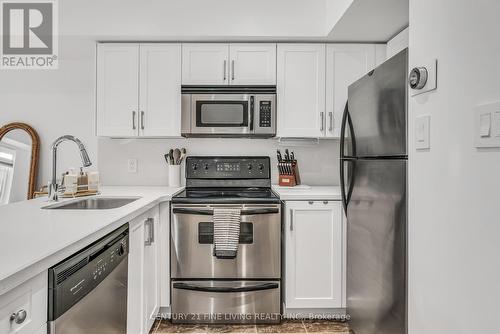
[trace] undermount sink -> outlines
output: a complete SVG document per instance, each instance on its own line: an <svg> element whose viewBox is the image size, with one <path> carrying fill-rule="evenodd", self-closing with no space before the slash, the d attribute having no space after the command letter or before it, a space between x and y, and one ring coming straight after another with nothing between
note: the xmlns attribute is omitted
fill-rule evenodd
<svg viewBox="0 0 500 334"><path fill-rule="evenodd" d="M140 199L140 197L94 197L88 198L75 200L71 201L58 203L43 207L43 209L78 210L100 210L113 209L121 207Z"/></svg>

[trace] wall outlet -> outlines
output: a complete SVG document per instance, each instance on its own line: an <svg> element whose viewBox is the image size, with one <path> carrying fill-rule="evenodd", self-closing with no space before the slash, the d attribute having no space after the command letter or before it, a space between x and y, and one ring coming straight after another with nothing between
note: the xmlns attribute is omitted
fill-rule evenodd
<svg viewBox="0 0 500 334"><path fill-rule="evenodd" d="M131 173L137 173L137 169L138 161L137 159L128 159L127 165L128 167L128 172Z"/></svg>

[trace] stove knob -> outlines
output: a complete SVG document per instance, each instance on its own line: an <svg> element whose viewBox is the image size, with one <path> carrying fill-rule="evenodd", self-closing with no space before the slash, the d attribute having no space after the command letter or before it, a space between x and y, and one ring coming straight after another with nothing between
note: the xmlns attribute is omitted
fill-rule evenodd
<svg viewBox="0 0 500 334"><path fill-rule="evenodd" d="M264 164L260 163L258 167L260 171L261 169L261 172L264 168Z"/></svg>
<svg viewBox="0 0 500 334"><path fill-rule="evenodd" d="M195 162L192 166L192 167L193 170L197 170L198 168L198 166Z"/></svg>
<svg viewBox="0 0 500 334"><path fill-rule="evenodd" d="M206 163L205 162L204 169L207 170L209 169L209 165Z"/></svg>
<svg viewBox="0 0 500 334"><path fill-rule="evenodd" d="M249 171L250 170L252 169L252 164L249 163L247 167Z"/></svg>

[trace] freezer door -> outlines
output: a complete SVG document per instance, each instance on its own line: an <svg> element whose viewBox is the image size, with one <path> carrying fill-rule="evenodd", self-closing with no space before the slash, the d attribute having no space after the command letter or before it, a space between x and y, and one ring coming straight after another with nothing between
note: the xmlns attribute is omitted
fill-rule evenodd
<svg viewBox="0 0 500 334"><path fill-rule="evenodd" d="M406 125L407 109L407 50L404 50L349 86L348 91L348 108L354 131L356 150L355 155L359 157L372 156L399 156L407 154L407 129Z"/></svg>
<svg viewBox="0 0 500 334"><path fill-rule="evenodd" d="M406 160L357 160L354 166L354 182L352 194L347 207L348 228L347 233L347 311L351 318L350 325L356 334L401 334L406 333L406 234L407 227L406 196Z"/></svg>

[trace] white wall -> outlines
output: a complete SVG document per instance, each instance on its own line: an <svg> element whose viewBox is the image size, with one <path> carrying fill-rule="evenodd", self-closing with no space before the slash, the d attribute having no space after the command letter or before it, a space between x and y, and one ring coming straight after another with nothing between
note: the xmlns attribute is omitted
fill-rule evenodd
<svg viewBox="0 0 500 334"><path fill-rule="evenodd" d="M277 184L278 180L276 165L276 149L280 149L284 155L284 149L288 148L295 153L295 157L299 160L300 172L303 184L314 185L339 185L339 146L337 140L321 140L319 144L299 146L280 146L277 139L236 139L200 138L178 139L110 139L100 138L99 143L99 155L101 178L102 183L106 185L164 185L168 184L167 166L163 156L172 148L186 147L188 155L262 155L271 157L272 171L272 182ZM138 173L128 173L127 160L131 158L138 160Z"/></svg>
<svg viewBox="0 0 500 334"><path fill-rule="evenodd" d="M477 151L473 146L473 110L475 105L500 100L500 46L498 34L500 30L500 2L485 0L410 0L410 64L415 66L431 56L438 59L438 88L435 92L410 99L409 204L409 271L409 324L410 334L440 334L499 333L498 323L500 292L500 217L499 213L500 191L500 150ZM431 114L431 147L429 151L416 152L413 138L415 116Z"/></svg>
<svg viewBox="0 0 500 334"><path fill-rule="evenodd" d="M194 38L194 39L215 38L276 38L317 37L326 35L326 21L325 0L251 0L150 0L146 1L134 0L65 0L59 2L61 13L61 22L65 34L91 36L100 39L135 39L160 40Z"/></svg>

